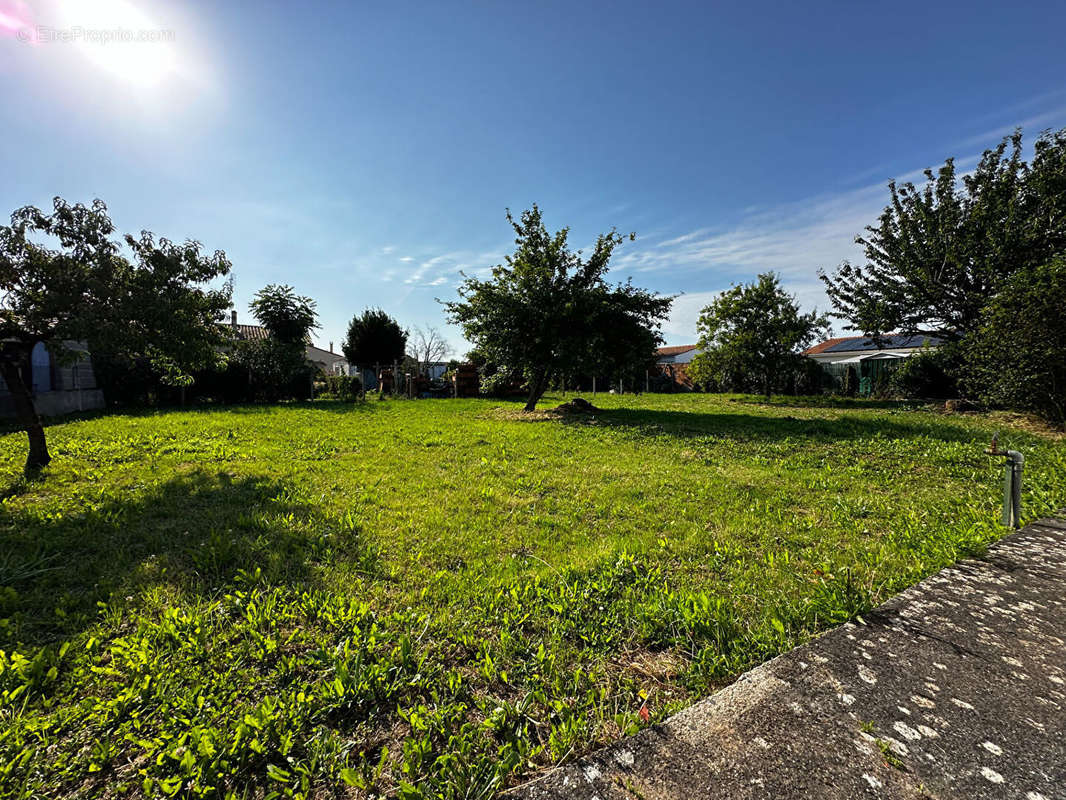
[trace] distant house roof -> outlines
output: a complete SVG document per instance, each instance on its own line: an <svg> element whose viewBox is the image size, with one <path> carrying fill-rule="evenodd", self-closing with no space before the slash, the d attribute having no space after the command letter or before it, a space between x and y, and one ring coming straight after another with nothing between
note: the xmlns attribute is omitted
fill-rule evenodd
<svg viewBox="0 0 1066 800"><path fill-rule="evenodd" d="M880 343L874 341L871 337L863 336L839 337L829 339L805 350L803 355L813 355L823 353L863 352L887 349L913 349L925 346L938 346L942 341L939 337L920 335L885 334Z"/></svg>
<svg viewBox="0 0 1066 800"><path fill-rule="evenodd" d="M269 338L269 331L264 327L259 325L239 324L231 324L230 326L236 334L237 338L248 341L264 340Z"/></svg>
<svg viewBox="0 0 1066 800"><path fill-rule="evenodd" d="M261 325L245 324L236 322L236 313L234 310L230 321L217 323L235 333L237 339L245 341L258 341L265 340L270 338L270 334L267 328ZM306 344L313 345L309 335L306 339Z"/></svg>
<svg viewBox="0 0 1066 800"><path fill-rule="evenodd" d="M306 354L309 360L329 364L340 362L348 362L343 354L339 354L311 345L307 345L306 350Z"/></svg>
<svg viewBox="0 0 1066 800"><path fill-rule="evenodd" d="M696 349L697 345L694 344L690 345L668 346L658 348L657 352L659 356L668 356L675 355L692 350Z"/></svg>
<svg viewBox="0 0 1066 800"><path fill-rule="evenodd" d="M693 355L697 349L697 345L685 345L661 347L657 349L657 363L665 364L691 361Z"/></svg>

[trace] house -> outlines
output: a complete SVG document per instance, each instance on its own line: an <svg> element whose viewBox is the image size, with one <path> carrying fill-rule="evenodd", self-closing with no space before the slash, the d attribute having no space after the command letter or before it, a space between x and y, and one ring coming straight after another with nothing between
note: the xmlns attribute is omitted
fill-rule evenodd
<svg viewBox="0 0 1066 800"><path fill-rule="evenodd" d="M39 342L32 348L30 360L23 368L23 379L31 392L37 412L43 416L56 416L85 410L103 408L105 404L103 393L96 382L91 359L85 343L65 342L66 347L77 354L78 358L70 363L58 363L43 342ZM4 382L0 377L0 417L15 417L13 400Z"/></svg>
<svg viewBox="0 0 1066 800"><path fill-rule="evenodd" d="M899 362L927 348L935 348L943 342L937 337L922 335L886 334L877 342L866 336L837 337L822 342L805 350L803 355L817 362L822 368L824 374L835 389L843 389L846 376L851 371L856 389L860 394L869 395L880 381L886 378Z"/></svg>
<svg viewBox="0 0 1066 800"><path fill-rule="evenodd" d="M656 367L661 375L671 380L679 386L691 389L693 385L691 380L687 373L688 366L699 352L697 345L686 345L661 347L657 349Z"/></svg>
<svg viewBox="0 0 1066 800"><path fill-rule="evenodd" d="M308 340L305 346L306 358L322 372L327 374L348 375L350 371L347 359L341 354L332 352L332 341L328 350L317 347ZM269 338L269 331L264 327L259 325L241 324L237 322L237 313L235 309L231 313L230 325L236 339L244 341L257 341Z"/></svg>

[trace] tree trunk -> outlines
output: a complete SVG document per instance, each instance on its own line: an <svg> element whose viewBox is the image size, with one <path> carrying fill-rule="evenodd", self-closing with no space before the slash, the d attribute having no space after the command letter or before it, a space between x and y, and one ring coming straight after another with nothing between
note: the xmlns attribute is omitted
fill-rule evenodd
<svg viewBox="0 0 1066 800"><path fill-rule="evenodd" d="M27 433L29 442L29 451L24 470L26 476L34 476L52 460L48 452L44 430L18 364L5 359L0 364L0 370L12 398L17 420Z"/></svg>
<svg viewBox="0 0 1066 800"><path fill-rule="evenodd" d="M530 392L526 403L524 407L524 411L534 411L537 403L542 396L546 389L547 377L546 371L540 370L530 384Z"/></svg>

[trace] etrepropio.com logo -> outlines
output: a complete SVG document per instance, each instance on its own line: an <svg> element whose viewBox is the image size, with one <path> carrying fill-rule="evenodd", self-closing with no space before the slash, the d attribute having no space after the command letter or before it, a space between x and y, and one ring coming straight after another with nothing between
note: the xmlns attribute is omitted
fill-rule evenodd
<svg viewBox="0 0 1066 800"><path fill-rule="evenodd" d="M99 28L75 26L65 28L40 25L23 27L16 32L16 36L19 41L34 44L53 44L85 43L102 45L119 44L169 43L175 41L176 37L174 30L162 29Z"/></svg>

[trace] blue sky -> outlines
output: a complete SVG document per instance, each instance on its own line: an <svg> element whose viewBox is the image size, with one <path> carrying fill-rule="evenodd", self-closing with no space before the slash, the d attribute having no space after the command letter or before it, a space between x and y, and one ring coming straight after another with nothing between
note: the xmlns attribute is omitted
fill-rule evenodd
<svg viewBox="0 0 1066 800"><path fill-rule="evenodd" d="M575 248L613 226L638 235L619 252L612 274L665 293L684 292L665 331L670 344L694 341L697 312L714 293L767 269L777 270L806 306L826 306L815 272L858 254L851 240L887 201L886 183L955 156L963 167L1018 124L1029 133L1066 126L1066 3L1033 3L659 3L351 2L335 4L153 0L0 0L0 124L3 136L0 214L25 204L47 206L56 194L75 202L104 198L121 229L196 239L231 256L241 319L253 292L269 282L285 282L317 300L323 325L317 340L338 345L353 312L380 305L408 325L445 325L437 298L452 298L462 270L474 275L501 261L514 243L503 213L539 203L551 228L570 225ZM115 28L168 32L146 43L87 41ZM458 330L446 329L457 350L464 349Z"/></svg>

